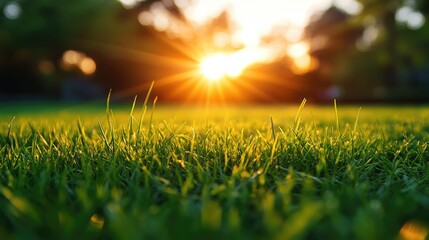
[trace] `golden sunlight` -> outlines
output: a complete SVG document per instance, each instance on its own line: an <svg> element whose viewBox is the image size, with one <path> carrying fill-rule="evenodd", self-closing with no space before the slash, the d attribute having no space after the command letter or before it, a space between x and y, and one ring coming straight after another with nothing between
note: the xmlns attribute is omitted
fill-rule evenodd
<svg viewBox="0 0 429 240"><path fill-rule="evenodd" d="M309 54L309 47L307 43L302 42L298 42L289 46L287 49L287 54L292 58L293 62L291 69L294 73L299 75L304 74L310 71L318 68L319 64L316 59L312 58Z"/></svg>
<svg viewBox="0 0 429 240"><path fill-rule="evenodd" d="M95 73L96 69L96 63L93 59L82 52L74 50L68 50L63 53L61 64L61 67L65 70L79 69L83 74L87 75L91 75Z"/></svg>
<svg viewBox="0 0 429 240"><path fill-rule="evenodd" d="M420 223L415 221L407 221L401 228L399 234L400 239L409 240L423 240L427 238L429 231L427 227Z"/></svg>
<svg viewBox="0 0 429 240"><path fill-rule="evenodd" d="M203 59L200 64L200 70L203 75L207 80L212 81L218 81L222 78L227 74L226 63L228 61L228 57L224 54L216 54L211 56L210 56Z"/></svg>
<svg viewBox="0 0 429 240"><path fill-rule="evenodd" d="M93 75L96 70L96 64L94 60L92 58L88 57L85 57L80 61L79 66L82 72L86 75Z"/></svg>
<svg viewBox="0 0 429 240"><path fill-rule="evenodd" d="M242 75L243 71L249 66L253 64L267 61L269 52L267 50L260 48L246 48L230 53L217 53L204 58L200 63L200 71L205 78L210 81L217 81L222 79L226 77L233 78L237 78Z"/></svg>
<svg viewBox="0 0 429 240"><path fill-rule="evenodd" d="M301 42L293 44L288 47L287 52L289 56L296 59L296 58L300 58L308 54L309 48L308 44L307 44L303 42Z"/></svg>
<svg viewBox="0 0 429 240"><path fill-rule="evenodd" d="M242 73L242 71L249 65L240 61L242 60L238 58L236 54L230 54L218 53L207 57L202 60L200 66L200 70L203 75L207 80L212 81L218 81L225 77L235 78L239 77Z"/></svg>

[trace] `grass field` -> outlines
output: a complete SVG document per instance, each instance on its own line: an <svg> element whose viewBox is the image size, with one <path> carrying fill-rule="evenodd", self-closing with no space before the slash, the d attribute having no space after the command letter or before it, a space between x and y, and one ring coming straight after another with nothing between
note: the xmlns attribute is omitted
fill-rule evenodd
<svg viewBox="0 0 429 240"><path fill-rule="evenodd" d="M361 106L310 106L249 106L223 107L149 106L143 117L142 105L130 106L99 106L47 105L40 107L24 105L0 105L0 239L303 239L427 239L429 224L429 107Z"/></svg>

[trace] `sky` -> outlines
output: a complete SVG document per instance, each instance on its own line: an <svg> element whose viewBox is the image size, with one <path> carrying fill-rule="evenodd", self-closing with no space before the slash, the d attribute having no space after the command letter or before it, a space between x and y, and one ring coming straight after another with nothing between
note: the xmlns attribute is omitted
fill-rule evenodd
<svg viewBox="0 0 429 240"><path fill-rule="evenodd" d="M163 3L156 3L152 4L149 11L142 12L139 16L140 23L144 25L151 25L159 31L176 32L180 35L185 36L189 35L185 28L180 27L172 15L164 7L174 2L179 8L188 22L195 26L201 26L220 15L223 11L227 11L232 29L229 33L216 32L206 40L213 43L214 49L231 46L240 46L239 50L227 54L209 51L208 56L203 56L202 62L206 60L209 64L203 64L203 66L216 65L214 69L207 69L211 76L236 75L249 65L258 62L270 62L280 58L286 54L294 58L297 69L309 69L312 63L310 57L307 53L308 47L301 42L301 33L314 13L326 10L333 4L351 14L359 13L362 7L356 0L164 0ZM119 0L124 4L131 6L140 0ZM264 39L275 36L275 41L267 43ZM231 67L221 69L220 65L230 65ZM240 61L240 65L232 64ZM196 31L192 28L191 33Z"/></svg>
<svg viewBox="0 0 429 240"><path fill-rule="evenodd" d="M316 12L324 10L334 4L353 14L359 12L361 7L355 0L245 0L169 0L174 2L182 11L188 20L196 24L202 24L215 17L225 10L228 12L235 27L232 39L235 43L243 44L248 47L254 47L259 45L261 38L269 34L272 29L287 24L289 30L285 33L287 40L298 40L300 31L308 22L311 15ZM129 2L134 0L120 0Z"/></svg>
<svg viewBox="0 0 429 240"><path fill-rule="evenodd" d="M240 0L196 0L194 4L185 7L184 12L188 19L196 23L201 23L206 21L215 16L225 8L228 12L236 28L233 38L235 41L243 43L247 46L255 46L259 44L260 39L268 34L275 27L285 24L289 25L289 32L286 33L291 40L297 39L299 31L304 27L313 13L327 8L332 4L332 0L248 0L244 1ZM350 0L341 0L350 3L341 5L352 7L354 1Z"/></svg>

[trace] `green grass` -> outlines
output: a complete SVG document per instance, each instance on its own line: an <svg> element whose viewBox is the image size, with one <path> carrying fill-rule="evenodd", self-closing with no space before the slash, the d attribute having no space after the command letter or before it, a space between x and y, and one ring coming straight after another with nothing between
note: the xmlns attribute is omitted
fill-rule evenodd
<svg viewBox="0 0 429 240"><path fill-rule="evenodd" d="M108 106L108 112L104 106L52 106L33 108L22 106L2 106L0 118L0 239L263 239L392 239L414 235L424 237L429 226L429 107L401 107L371 106L359 108L354 106L279 106L213 107L208 109L203 107L158 106L145 108L138 104L131 111L131 106Z"/></svg>

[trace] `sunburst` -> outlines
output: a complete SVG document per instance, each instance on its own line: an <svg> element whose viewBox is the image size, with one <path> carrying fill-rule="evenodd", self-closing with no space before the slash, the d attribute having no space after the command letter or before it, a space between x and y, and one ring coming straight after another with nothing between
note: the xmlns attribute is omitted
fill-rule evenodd
<svg viewBox="0 0 429 240"><path fill-rule="evenodd" d="M180 52L179 56L172 54L168 56L155 54L127 48L115 46L92 43L92 47L103 48L104 51L108 50L111 55L123 58L125 56L129 59L140 62L145 65L149 64L160 66L165 69L179 69L176 71L165 71L170 73L156 79L152 79L155 83L155 92L161 92L165 101L171 101L189 103L226 103L231 100L241 102L251 101L256 99L260 99L264 101L273 101L271 94L264 91L261 85L268 84L275 84L282 87L291 88L296 84L285 79L276 78L275 74L267 72L247 71L247 68L258 62L264 62L267 53L260 49L239 49L235 51L227 52L219 51L208 45L204 38L198 39L191 45L172 40L165 36L158 35L161 41ZM118 92L114 92L113 97L117 99L129 97L145 91L150 85L146 82L141 83L143 84Z"/></svg>

